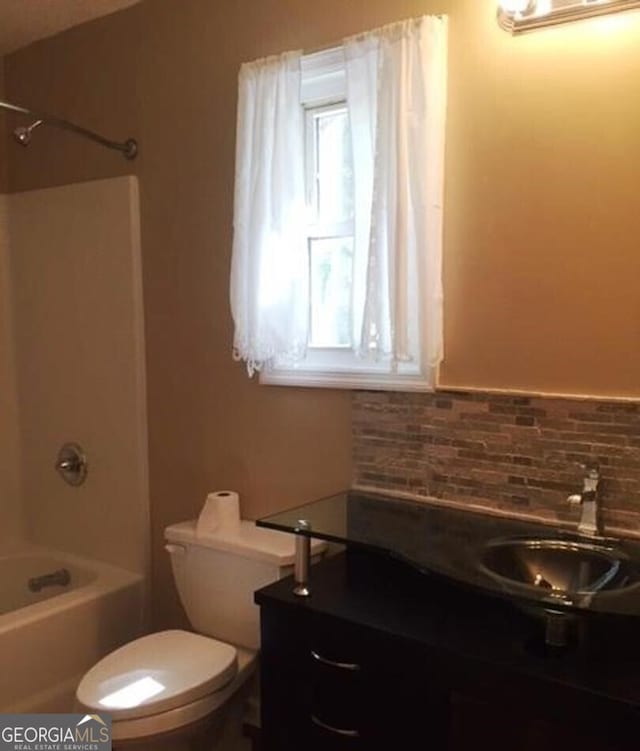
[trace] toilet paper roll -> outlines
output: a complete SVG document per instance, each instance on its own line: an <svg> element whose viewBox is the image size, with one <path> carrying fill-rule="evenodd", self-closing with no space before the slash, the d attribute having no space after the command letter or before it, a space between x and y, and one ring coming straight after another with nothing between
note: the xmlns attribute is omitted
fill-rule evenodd
<svg viewBox="0 0 640 751"><path fill-rule="evenodd" d="M197 521L196 530L196 535L204 535L218 532L231 531L238 528L240 524L240 515L239 494L234 491L220 490L208 494Z"/></svg>

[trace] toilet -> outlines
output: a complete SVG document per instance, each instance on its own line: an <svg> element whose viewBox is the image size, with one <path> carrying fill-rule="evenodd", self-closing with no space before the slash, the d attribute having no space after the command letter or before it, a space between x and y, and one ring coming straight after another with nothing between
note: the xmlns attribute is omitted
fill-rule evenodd
<svg viewBox="0 0 640 751"><path fill-rule="evenodd" d="M80 712L111 714L114 749L128 746L158 749L168 740L168 748L213 749L219 746L215 739L224 736L233 717L240 726L239 706L243 705L250 688L249 679L255 671L259 640L259 611L252 601L254 591L290 573L294 564L294 535L256 527L254 523L242 520L230 527L199 535L195 520L169 526L165 531L166 549L170 556L175 583L182 603L195 633L182 630L168 630L142 637L119 648L102 659L85 674L75 693ZM312 540L312 562L322 555L326 544Z"/></svg>

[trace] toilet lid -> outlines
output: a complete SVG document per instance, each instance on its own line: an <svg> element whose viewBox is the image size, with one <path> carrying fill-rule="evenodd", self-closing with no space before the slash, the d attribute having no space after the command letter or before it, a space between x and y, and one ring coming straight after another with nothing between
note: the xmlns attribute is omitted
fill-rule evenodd
<svg viewBox="0 0 640 751"><path fill-rule="evenodd" d="M81 681L76 693L78 701L86 708L109 713L114 720L144 717L178 707L219 690L233 679L237 671L237 652L233 646L204 636L180 630L169 630L140 638L112 652L91 668Z"/></svg>

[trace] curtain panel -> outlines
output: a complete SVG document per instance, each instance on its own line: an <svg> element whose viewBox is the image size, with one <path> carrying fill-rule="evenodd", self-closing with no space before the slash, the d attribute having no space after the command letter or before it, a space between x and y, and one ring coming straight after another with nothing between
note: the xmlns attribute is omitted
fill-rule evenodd
<svg viewBox="0 0 640 751"><path fill-rule="evenodd" d="M442 217L446 96L447 18L426 16L396 23L343 41L354 174L354 241L351 333L353 350L361 359L388 363L389 372L395 372L401 363L419 363L431 387L442 355ZM233 250L231 280L231 305L235 325L234 356L245 361L250 373L264 364L301 361L305 356L309 333L309 273L305 231L304 138L304 114L300 99L300 51L242 65L239 81Z"/></svg>

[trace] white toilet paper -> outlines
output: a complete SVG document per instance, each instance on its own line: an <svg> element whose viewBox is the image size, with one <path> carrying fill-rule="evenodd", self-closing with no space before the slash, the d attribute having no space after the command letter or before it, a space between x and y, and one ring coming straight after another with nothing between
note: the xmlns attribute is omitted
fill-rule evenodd
<svg viewBox="0 0 640 751"><path fill-rule="evenodd" d="M208 494L196 525L196 535L200 536L218 532L231 531L237 529L240 525L240 515L239 494L234 491L221 490Z"/></svg>

